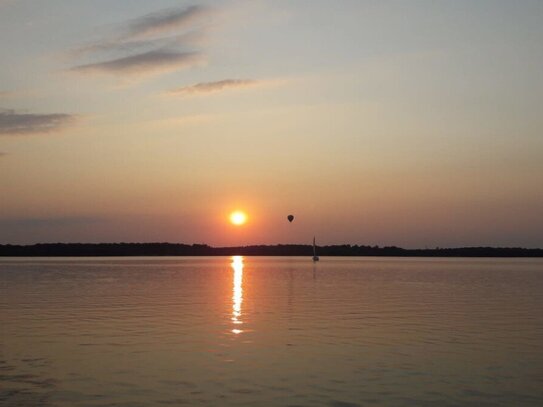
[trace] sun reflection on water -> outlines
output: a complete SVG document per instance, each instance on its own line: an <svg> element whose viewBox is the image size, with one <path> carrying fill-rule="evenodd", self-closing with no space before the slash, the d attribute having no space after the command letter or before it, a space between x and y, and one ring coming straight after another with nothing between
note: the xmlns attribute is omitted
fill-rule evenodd
<svg viewBox="0 0 543 407"><path fill-rule="evenodd" d="M232 299L233 303L232 308L232 317L231 319L235 327L231 332L235 334L239 334L243 332L239 325L243 324L241 317L242 313L241 311L241 307L243 299L243 289L242 285L243 281L243 256L233 256L231 266L234 270L233 279L233 294Z"/></svg>

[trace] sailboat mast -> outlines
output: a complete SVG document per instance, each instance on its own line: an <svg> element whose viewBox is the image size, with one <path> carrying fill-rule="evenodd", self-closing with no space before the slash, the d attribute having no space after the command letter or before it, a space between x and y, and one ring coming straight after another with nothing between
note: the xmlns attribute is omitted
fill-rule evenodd
<svg viewBox="0 0 543 407"><path fill-rule="evenodd" d="M316 255L316 251L315 236L313 239L313 261L318 261L319 259L320 258Z"/></svg>

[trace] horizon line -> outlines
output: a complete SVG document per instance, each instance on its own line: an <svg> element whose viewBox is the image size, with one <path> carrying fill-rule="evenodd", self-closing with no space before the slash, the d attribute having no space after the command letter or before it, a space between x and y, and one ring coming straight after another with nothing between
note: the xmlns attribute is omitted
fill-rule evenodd
<svg viewBox="0 0 543 407"><path fill-rule="evenodd" d="M311 247L313 243L277 243L269 244L259 243L239 245L221 246L215 246L205 243L192 243L163 241L133 242L120 241L106 242L58 242L16 243L0 243L0 247L5 246L30 247L34 246L57 245L177 245L193 247L205 247L213 249L221 249L259 247L292 246L307 246ZM393 245L364 244L354 243L333 243L329 244L316 244L317 247L360 247L380 249L391 248L406 250L443 250L466 249L513 249L536 250L543 250L543 247L502 246L480 245L456 246L443 247L439 246L429 247L406 248L401 246Z"/></svg>

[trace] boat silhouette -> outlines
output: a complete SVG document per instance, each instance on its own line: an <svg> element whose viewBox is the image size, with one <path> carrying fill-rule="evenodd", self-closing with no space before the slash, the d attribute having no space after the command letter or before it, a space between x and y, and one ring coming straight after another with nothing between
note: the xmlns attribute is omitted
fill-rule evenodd
<svg viewBox="0 0 543 407"><path fill-rule="evenodd" d="M315 236L313 239L313 256L312 258L314 262L317 261L319 261L319 257L316 254L316 249L315 240Z"/></svg>

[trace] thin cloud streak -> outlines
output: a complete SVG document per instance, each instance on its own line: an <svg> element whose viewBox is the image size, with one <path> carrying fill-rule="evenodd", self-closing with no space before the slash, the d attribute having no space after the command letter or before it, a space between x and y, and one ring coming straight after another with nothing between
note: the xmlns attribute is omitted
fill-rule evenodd
<svg viewBox="0 0 543 407"><path fill-rule="evenodd" d="M191 95L215 93L231 89L254 87L267 83L266 81L262 81L246 79L226 79L224 80L209 82L204 82L171 90L172 91L166 92L171 95Z"/></svg>
<svg viewBox="0 0 543 407"><path fill-rule="evenodd" d="M150 40L132 40L126 41L108 40L100 41L79 47L71 50L67 52L68 56L75 58L90 54L103 54L112 53L118 55L123 53L142 52L142 50L165 49L172 49L176 47L189 47L194 46L200 43L204 40L205 36L203 32L194 30L182 34Z"/></svg>
<svg viewBox="0 0 543 407"><path fill-rule="evenodd" d="M84 45L67 52L68 56L79 59L89 55L92 59L71 67L69 71L83 74L92 73L106 73L114 75L130 75L135 76L174 70L194 65L204 60L202 52L198 49L207 31L199 22L205 17L212 14L212 9L198 5L194 5L184 8L170 9L148 14L136 19L121 24L119 30L116 35L110 35L94 43Z"/></svg>
<svg viewBox="0 0 543 407"><path fill-rule="evenodd" d="M137 19L128 24L126 37L131 38L136 38L148 36L169 31L182 29L193 24L203 17L209 14L210 10L208 8L198 5L193 5L183 9L175 9L165 10L160 12L152 13Z"/></svg>
<svg viewBox="0 0 543 407"><path fill-rule="evenodd" d="M50 133L59 131L63 129L67 126L74 123L76 119L76 115L62 113L50 114L39 114L17 113L11 109L6 111L0 111L0 135L20 135L31 134Z"/></svg>
<svg viewBox="0 0 543 407"><path fill-rule="evenodd" d="M124 74L138 75L152 73L158 71L172 70L192 66L204 61L202 55L196 52L183 52L160 50L154 50L143 53L101 62L76 66L70 69L72 72L87 73L101 73Z"/></svg>

